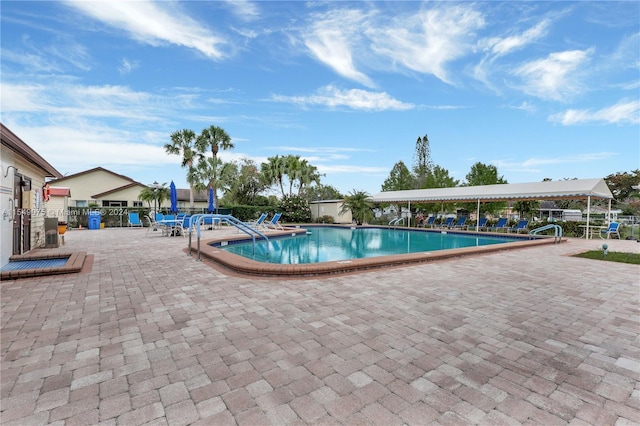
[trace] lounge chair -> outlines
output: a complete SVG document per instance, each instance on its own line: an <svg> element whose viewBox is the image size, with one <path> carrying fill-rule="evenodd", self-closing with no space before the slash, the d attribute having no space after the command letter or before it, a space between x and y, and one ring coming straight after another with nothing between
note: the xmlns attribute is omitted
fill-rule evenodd
<svg viewBox="0 0 640 426"><path fill-rule="evenodd" d="M270 221L266 223L266 227L270 229L284 230L284 228L279 222L282 213L276 213Z"/></svg>
<svg viewBox="0 0 640 426"><path fill-rule="evenodd" d="M263 223L267 217L267 213L262 213L259 218L255 221L242 222L245 224L243 225L245 225L255 229L262 227L263 227Z"/></svg>
<svg viewBox="0 0 640 426"><path fill-rule="evenodd" d="M453 223L455 219L454 217L448 217L445 222L438 225L435 227L442 228L449 228L453 226Z"/></svg>
<svg viewBox="0 0 640 426"><path fill-rule="evenodd" d="M602 239L605 234L607 239L610 239L612 235L616 235L619 240L620 238L619 229L619 225L621 225L617 222L611 222L607 228L602 228L599 233L600 239L601 237Z"/></svg>
<svg viewBox="0 0 640 426"><path fill-rule="evenodd" d="M461 217L460 217L455 225L451 226L452 229L463 229L466 227L465 225L467 217L463 216Z"/></svg>
<svg viewBox="0 0 640 426"><path fill-rule="evenodd" d="M508 219L506 218L499 218L499 219L495 226L488 227L488 230L492 231L497 232L502 229L502 230L506 230L507 228Z"/></svg>
<svg viewBox="0 0 640 426"><path fill-rule="evenodd" d="M429 216L427 220L425 221L423 225L424 227L428 227L432 228L434 226L435 222L435 216Z"/></svg>
<svg viewBox="0 0 640 426"><path fill-rule="evenodd" d="M513 232L520 233L521 231L526 232L528 231L528 220L520 220L516 226L514 227L508 228L508 232Z"/></svg>
<svg viewBox="0 0 640 426"><path fill-rule="evenodd" d="M487 223L488 219L487 217L484 217L480 218L477 224L477 227L475 224L468 227L468 229L472 227L477 231L483 230L487 230Z"/></svg>
<svg viewBox="0 0 640 426"><path fill-rule="evenodd" d="M140 227L144 226L140 219L139 214L138 212L128 212L128 227Z"/></svg>

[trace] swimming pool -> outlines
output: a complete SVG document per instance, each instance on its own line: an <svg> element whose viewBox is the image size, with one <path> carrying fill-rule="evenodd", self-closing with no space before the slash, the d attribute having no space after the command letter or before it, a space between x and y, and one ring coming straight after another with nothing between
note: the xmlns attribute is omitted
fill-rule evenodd
<svg viewBox="0 0 640 426"><path fill-rule="evenodd" d="M189 247L189 253L196 252L199 259L212 260L212 265L222 272L263 277L300 278L313 276L326 277L336 274L365 271L376 268L384 268L450 259L465 256L483 254L506 250L510 250L555 243L554 238L532 237L527 235L501 234L490 232L445 231L449 234L465 234L471 236L472 245L463 247L457 238L456 248L389 255L383 255L379 253L373 257L365 257L339 260L321 261L313 263L292 263L286 264L261 261L235 254L227 250L237 244L249 242L251 248L251 241L245 234L223 235L199 242L193 241ZM302 249L283 250L278 237L288 237L292 234L306 234L307 230L312 233L307 240L313 241L313 235L319 225L305 225L305 227L288 228L282 231L269 231L268 236L273 245L272 252L279 251L288 254L291 258ZM399 239L395 245L411 244L410 240L414 240L419 233L429 233L441 236L441 231L425 230L414 230L415 234L408 234L406 239ZM378 238L359 240L352 243L366 247L373 253ZM476 245L476 239L493 238L498 238L488 245ZM363 226L355 229L387 229L387 227ZM352 226L334 226L331 227L352 231ZM307 245L309 251L313 250L312 245Z"/></svg>
<svg viewBox="0 0 640 426"><path fill-rule="evenodd" d="M521 241L522 237L505 234L501 235L489 235L435 231L377 228L311 227L307 233L293 236L271 238L269 242L262 240L256 241L255 250L252 242L235 243L220 247L225 251L257 261L278 264L305 264L385 256L473 247Z"/></svg>

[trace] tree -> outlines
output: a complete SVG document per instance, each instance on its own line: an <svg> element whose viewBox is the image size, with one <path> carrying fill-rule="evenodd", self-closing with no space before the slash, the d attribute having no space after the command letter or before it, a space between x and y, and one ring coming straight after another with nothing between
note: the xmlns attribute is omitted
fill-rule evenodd
<svg viewBox="0 0 640 426"><path fill-rule="evenodd" d="M608 186L615 198L617 202L624 202L633 195L638 196L638 189L632 187L640 185L640 169L637 169L630 172L620 172L608 175L604 178Z"/></svg>
<svg viewBox="0 0 640 426"><path fill-rule="evenodd" d="M187 168L187 181L190 186L190 207L193 207L194 203L193 192L194 184L198 181L195 181L195 172L196 162L199 157L199 155L195 148L195 143L196 137L194 131L187 129L182 129L184 130L174 132L170 135L171 143L166 143L164 146L165 151L169 154L174 155L182 155L181 168Z"/></svg>
<svg viewBox="0 0 640 426"><path fill-rule="evenodd" d="M540 207L540 201L532 200L526 201L519 201L514 204L513 209L519 212L521 218L525 218L529 216L529 215L533 216L535 212L537 212Z"/></svg>
<svg viewBox="0 0 640 426"><path fill-rule="evenodd" d="M433 168L433 163L431 159L430 146L427 134L425 134L423 138L418 137L416 144L416 149L414 159L413 171L415 178L416 189L429 188L426 185Z"/></svg>
<svg viewBox="0 0 640 426"><path fill-rule="evenodd" d="M213 125L202 130L195 143L196 148L200 155L200 161L205 161L205 154L210 148L213 160L210 164L209 170L211 174L208 178L208 186L212 187L215 193L217 192L218 166L218 160L217 156L220 149L226 150L234 147L230 137L224 129Z"/></svg>
<svg viewBox="0 0 640 426"><path fill-rule="evenodd" d="M466 186L476 186L498 184L506 184L507 182L503 177L498 175L497 167L493 165L488 165L478 162L472 166L470 171L466 176ZM506 208L506 202L493 202L491 203L481 203L480 210L483 212L495 213ZM466 209L472 211L477 207L475 203L463 203L462 206Z"/></svg>
<svg viewBox="0 0 640 426"><path fill-rule="evenodd" d="M370 200L370 194L366 192L353 190L350 194L343 199L343 203L339 213L343 214L350 211L354 220L359 225L372 219L373 217L373 204Z"/></svg>
<svg viewBox="0 0 640 426"><path fill-rule="evenodd" d="M415 180L409 169L407 167L401 160L395 164L390 173L388 178L383 183L381 189L383 191L392 191L413 189Z"/></svg>
<svg viewBox="0 0 640 426"><path fill-rule="evenodd" d="M268 158L268 162L261 165L261 172L265 185L270 186L275 185L279 186L283 197L287 195L293 197L293 188L297 186L297 195L301 195L302 189L312 183L319 183L320 177L316 167L308 163L308 161L297 156L287 155L289 156L278 156ZM284 187L285 183L285 178L288 179L289 193L285 193Z"/></svg>
<svg viewBox="0 0 640 426"><path fill-rule="evenodd" d="M311 186L306 186L301 192L301 196L309 201L309 202L323 200L334 200L343 199L344 197L337 188L329 185L318 184Z"/></svg>
<svg viewBox="0 0 640 426"><path fill-rule="evenodd" d="M259 195L265 188L260 178L260 174L256 163L252 160L245 158L241 160L239 169L234 163L235 173L228 176L229 180L227 183L229 187L227 194L234 203L248 205L258 205L256 201Z"/></svg>
<svg viewBox="0 0 640 426"><path fill-rule="evenodd" d="M150 209L153 203L157 202L159 207L165 200L169 200L170 196L169 189L164 182L160 188L154 188L148 186L141 190L138 196L139 200L147 202Z"/></svg>
<svg viewBox="0 0 640 426"><path fill-rule="evenodd" d="M268 187L276 184L280 186L282 196L285 196L283 179L286 172L286 158L278 156L268 158L266 163L261 163L261 174L264 182Z"/></svg>
<svg viewBox="0 0 640 426"><path fill-rule="evenodd" d="M459 181L449 176L449 171L437 165L433 169L427 180L426 188L448 188L455 187L459 185Z"/></svg>
<svg viewBox="0 0 640 426"><path fill-rule="evenodd" d="M507 182L502 176L498 176L498 171L496 166L492 165L487 165L477 161L471 168L470 172L466 176L467 186L491 185L494 184L506 184Z"/></svg>

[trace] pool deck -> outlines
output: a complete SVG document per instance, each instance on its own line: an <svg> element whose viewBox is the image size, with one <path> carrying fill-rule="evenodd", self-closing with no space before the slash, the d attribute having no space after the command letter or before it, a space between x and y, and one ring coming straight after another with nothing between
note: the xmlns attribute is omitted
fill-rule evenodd
<svg viewBox="0 0 640 426"><path fill-rule="evenodd" d="M5 280L0 284L1 314L1 425L145 425L266 425L311 424L336 425L523 424L627 425L640 423L640 266L575 258L569 255L609 245L609 250L640 253L640 243L633 241L569 239L564 243L328 277L299 279L245 277L226 273L185 254L186 239L133 229L68 230L64 247L50 252L85 252L94 258L90 270L81 273ZM207 231L212 238L233 230Z"/></svg>

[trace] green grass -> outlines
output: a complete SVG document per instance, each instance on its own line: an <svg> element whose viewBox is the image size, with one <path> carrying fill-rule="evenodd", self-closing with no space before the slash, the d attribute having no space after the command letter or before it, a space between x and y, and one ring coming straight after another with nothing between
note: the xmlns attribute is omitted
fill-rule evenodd
<svg viewBox="0 0 640 426"><path fill-rule="evenodd" d="M591 259L617 262L635 264L640 264L640 254L634 253L618 252L614 252L608 251L605 257L602 250L593 250L590 251L574 255L574 257L578 257Z"/></svg>

